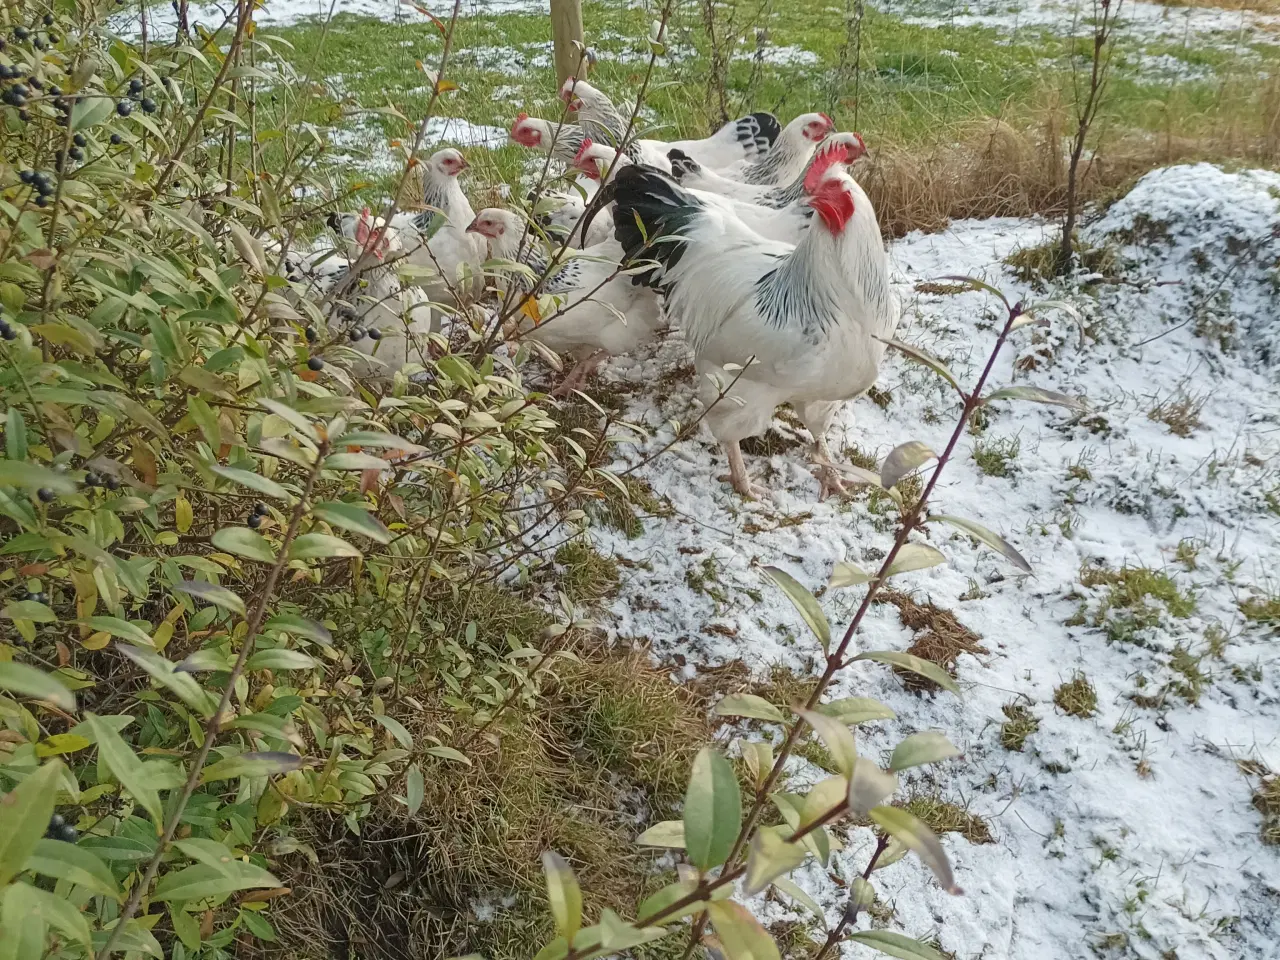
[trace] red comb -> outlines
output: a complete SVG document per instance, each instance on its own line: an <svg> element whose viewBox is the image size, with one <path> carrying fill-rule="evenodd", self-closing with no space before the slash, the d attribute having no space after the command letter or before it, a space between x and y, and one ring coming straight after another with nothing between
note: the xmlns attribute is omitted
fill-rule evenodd
<svg viewBox="0 0 1280 960"><path fill-rule="evenodd" d="M593 141L588 137L584 137L579 148L574 157L573 162L576 165L584 156L586 151L593 146Z"/></svg>
<svg viewBox="0 0 1280 960"><path fill-rule="evenodd" d="M834 128L835 125L834 122L827 114L820 112L819 115L830 127Z"/></svg>

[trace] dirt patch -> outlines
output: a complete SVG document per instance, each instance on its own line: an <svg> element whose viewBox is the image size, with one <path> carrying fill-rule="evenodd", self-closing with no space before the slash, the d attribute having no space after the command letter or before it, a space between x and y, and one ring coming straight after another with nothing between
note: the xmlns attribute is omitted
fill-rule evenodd
<svg viewBox="0 0 1280 960"><path fill-rule="evenodd" d="M990 653L988 649L981 645L981 637L960 622L952 612L928 603L917 602L905 593L888 590L877 593L876 604L891 604L897 607L901 623L917 634L906 652L935 663L954 676L959 656L966 653L976 655ZM894 668L908 689L920 692L938 690L937 684L919 675Z"/></svg>

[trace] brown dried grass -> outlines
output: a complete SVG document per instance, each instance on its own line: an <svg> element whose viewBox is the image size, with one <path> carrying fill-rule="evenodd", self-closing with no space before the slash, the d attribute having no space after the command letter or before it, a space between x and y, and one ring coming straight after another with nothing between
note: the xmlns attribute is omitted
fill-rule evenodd
<svg viewBox="0 0 1280 960"><path fill-rule="evenodd" d="M928 603L917 602L908 595L897 591L885 590L878 593L874 602L878 604L891 604L898 609L900 622L917 634L906 652L935 663L954 676L959 655L966 653L976 655L990 653L980 642L982 638L960 622L952 612ZM916 691L932 691L938 689L937 685L922 676L894 668L907 688Z"/></svg>

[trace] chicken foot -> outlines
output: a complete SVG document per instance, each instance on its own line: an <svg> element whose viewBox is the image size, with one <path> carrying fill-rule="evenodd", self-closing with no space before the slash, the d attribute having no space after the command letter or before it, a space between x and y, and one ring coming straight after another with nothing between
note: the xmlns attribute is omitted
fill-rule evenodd
<svg viewBox="0 0 1280 960"><path fill-rule="evenodd" d="M597 367L610 356L608 350L600 349L578 362L557 388L553 390L551 395L557 397L565 396L582 387Z"/></svg>
<svg viewBox="0 0 1280 960"><path fill-rule="evenodd" d="M762 492L750 481L738 440L721 442L730 468L729 480L735 491L745 498L751 500L757 500L762 498Z"/></svg>
<svg viewBox="0 0 1280 960"><path fill-rule="evenodd" d="M841 406L841 402L811 402L802 405L799 412L802 420L815 440L809 459L817 468L814 475L820 482L819 500L824 500L831 495L847 495L850 491L850 486L842 477L829 449L825 437L827 430L836 411Z"/></svg>

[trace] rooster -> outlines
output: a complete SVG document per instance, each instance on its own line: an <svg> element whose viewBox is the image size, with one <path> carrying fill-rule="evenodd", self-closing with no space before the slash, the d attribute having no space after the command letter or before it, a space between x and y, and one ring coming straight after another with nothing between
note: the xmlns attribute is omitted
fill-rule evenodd
<svg viewBox="0 0 1280 960"><path fill-rule="evenodd" d="M680 151L672 150L670 157L674 179L686 188L732 197L737 200L775 209L781 209L800 200L804 194L804 183L815 165L830 165L839 150L843 155L839 162L851 164L866 154L866 147L860 135L852 132L833 133L822 141L809 159L805 167L786 186L753 185L731 181L732 194L726 194L717 189L709 188L703 166Z"/></svg>
<svg viewBox="0 0 1280 960"><path fill-rule="evenodd" d="M833 130L834 124L825 113L801 114L786 125L771 152L758 160L739 163L719 171L711 169L676 147L668 153L668 161L674 174L682 185L751 202L764 191L792 182L802 176L816 148Z"/></svg>
<svg viewBox="0 0 1280 960"><path fill-rule="evenodd" d="M791 402L814 437L813 457L823 496L845 489L826 444L825 433L838 407L874 385L887 340L898 325L899 305L890 287L887 257L870 200L841 164L813 174L806 185L816 218L796 245L765 240L734 216L703 202L659 172L631 165L620 170L612 192L616 195L615 235L629 260L657 261L658 267L635 279L665 289L669 316L676 318L694 352L708 405L708 424L726 452L733 488L746 497L757 496L743 462L739 441L766 429L778 404Z"/></svg>
<svg viewBox="0 0 1280 960"><path fill-rule="evenodd" d="M539 291L556 299L554 311L533 321L538 310L523 309L518 316L530 318L522 324L521 335L533 339L557 353L571 353L579 360L576 366L553 393L560 396L579 388L601 362L610 356L624 354L656 336L661 327L661 311L652 290L632 284L627 276L617 275L623 250L612 239L576 252L554 269ZM467 229L488 240L491 258L519 262L530 268L538 279L548 272L551 258L517 213L497 208L485 208ZM513 271L509 281L526 293L533 285Z"/></svg>
<svg viewBox="0 0 1280 960"><path fill-rule="evenodd" d="M728 167L743 161L763 158L771 152L779 136L780 124L771 113L759 112L728 122L709 137L697 140L683 140L670 143L653 139L636 139L629 143L625 151L632 160L666 170L669 166L666 158L669 150L678 149L715 168ZM561 88L560 97L572 109L578 112L581 125L586 135L598 142L617 146L622 142L628 123L606 95L586 81L569 77Z"/></svg>
<svg viewBox="0 0 1280 960"><path fill-rule="evenodd" d="M584 136L582 128L575 124L564 123L556 124L543 119L532 117L521 111L512 126L510 132L510 140L522 146L550 153L552 157L567 164L572 162L580 147Z"/></svg>

